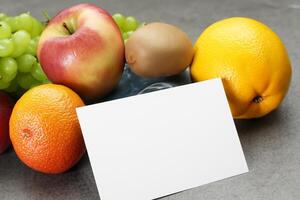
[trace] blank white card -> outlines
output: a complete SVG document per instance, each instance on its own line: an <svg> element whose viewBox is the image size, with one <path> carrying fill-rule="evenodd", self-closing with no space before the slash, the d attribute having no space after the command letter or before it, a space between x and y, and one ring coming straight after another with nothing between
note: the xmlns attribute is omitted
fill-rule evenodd
<svg viewBox="0 0 300 200"><path fill-rule="evenodd" d="M186 85L164 90L130 97L78 108L77 112L100 196L102 200L150 200L171 194L236 175L246 173L248 169L222 84L221 79L214 79L208 81Z"/></svg>

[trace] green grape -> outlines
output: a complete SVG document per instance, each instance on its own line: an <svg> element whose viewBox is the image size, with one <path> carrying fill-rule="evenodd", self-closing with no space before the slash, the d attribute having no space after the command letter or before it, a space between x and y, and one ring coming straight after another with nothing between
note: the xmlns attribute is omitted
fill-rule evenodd
<svg viewBox="0 0 300 200"><path fill-rule="evenodd" d="M25 91L38 85L51 82L47 78L36 58L37 48L40 35L46 26L28 13L24 13L14 17L10 17L3 13L0 13L0 90L4 90L14 95L18 96L22 95Z"/></svg>
<svg viewBox="0 0 300 200"><path fill-rule="evenodd" d="M0 57L4 57L9 56L13 53L14 49L14 45L12 40L10 39L0 39Z"/></svg>
<svg viewBox="0 0 300 200"><path fill-rule="evenodd" d="M138 26L138 22L137 21L134 17L130 16L128 17L126 17L126 21L123 28L123 31L127 32L130 31L135 31Z"/></svg>
<svg viewBox="0 0 300 200"><path fill-rule="evenodd" d="M18 57L23 54L26 50L30 42L30 36L28 32L23 30L19 30L12 35L12 39L15 47L16 47L12 55L10 56L14 57Z"/></svg>
<svg viewBox="0 0 300 200"><path fill-rule="evenodd" d="M18 64L18 71L23 73L30 72L33 66L37 63L37 58L30 54L24 54L22 55L16 59Z"/></svg>
<svg viewBox="0 0 300 200"><path fill-rule="evenodd" d="M137 29L138 29L145 26L147 24L144 22L139 24Z"/></svg>
<svg viewBox="0 0 300 200"><path fill-rule="evenodd" d="M117 13L113 15L113 18L115 22L116 22L120 29L122 29L124 27L126 19L122 14L118 13Z"/></svg>
<svg viewBox="0 0 300 200"><path fill-rule="evenodd" d="M130 16L126 17L123 15L119 13L117 13L113 15L113 18L116 23L117 23L122 33L122 36L125 44L126 42L132 33L137 29L144 26L146 24L144 23L139 23L134 17Z"/></svg>
<svg viewBox="0 0 300 200"><path fill-rule="evenodd" d="M10 38L11 36L11 29L9 25L10 24L5 23L7 22L1 21L0 24L0 39L6 38Z"/></svg>
<svg viewBox="0 0 300 200"><path fill-rule="evenodd" d="M18 30L24 30L30 33L32 29L33 23L33 19L30 14L26 13L24 13L16 17L15 18L17 27L15 28Z"/></svg>
<svg viewBox="0 0 300 200"><path fill-rule="evenodd" d="M122 35L124 42L125 44L129 38L133 33L135 31L127 31L129 32L124 32Z"/></svg>
<svg viewBox="0 0 300 200"><path fill-rule="evenodd" d="M48 79L47 78L47 77L43 71L41 67L40 63L36 63L32 69L31 71L31 75L37 80L42 82Z"/></svg>
<svg viewBox="0 0 300 200"><path fill-rule="evenodd" d="M35 83L34 83L30 86L30 90L31 89L44 83L38 82Z"/></svg>
<svg viewBox="0 0 300 200"><path fill-rule="evenodd" d="M36 19L34 18L32 18L33 23L32 25L32 29L30 33L31 35L31 37L36 37L40 35L44 28L44 25Z"/></svg>
<svg viewBox="0 0 300 200"><path fill-rule="evenodd" d="M126 33L128 32L124 32L122 35L123 40L127 40L129 37L130 36Z"/></svg>
<svg viewBox="0 0 300 200"><path fill-rule="evenodd" d="M16 78L14 79L10 82L9 88L8 86L5 90L5 91L11 93L17 92L19 89L18 82L17 84L17 79Z"/></svg>
<svg viewBox="0 0 300 200"><path fill-rule="evenodd" d="M12 32L15 32L16 31L18 26L18 21L14 18L16 17L8 17L4 19L5 22L9 24L10 27Z"/></svg>
<svg viewBox="0 0 300 200"><path fill-rule="evenodd" d="M36 45L39 41L40 37L38 36L36 37L33 38L33 39L36 43Z"/></svg>
<svg viewBox="0 0 300 200"><path fill-rule="evenodd" d="M25 52L25 53L30 54L36 56L37 47L38 43L39 37L37 37L32 39L31 39Z"/></svg>
<svg viewBox="0 0 300 200"><path fill-rule="evenodd" d="M47 79L43 81L42 80L42 84L46 84L51 83L51 81Z"/></svg>
<svg viewBox="0 0 300 200"><path fill-rule="evenodd" d="M19 73L17 77L17 81L18 85L24 89L30 89L31 85L35 84L38 81L29 73Z"/></svg>
<svg viewBox="0 0 300 200"><path fill-rule="evenodd" d="M5 57L0 59L0 80L4 82L9 82L15 78L18 70L17 62L12 58L8 57Z"/></svg>
<svg viewBox="0 0 300 200"><path fill-rule="evenodd" d="M4 13L0 13L0 21L2 21L6 19L7 17L8 16Z"/></svg>
<svg viewBox="0 0 300 200"><path fill-rule="evenodd" d="M2 90L7 88L11 85L10 84L9 82L5 82L1 80L0 81L0 90Z"/></svg>
<svg viewBox="0 0 300 200"><path fill-rule="evenodd" d="M11 96L14 96L15 98L19 98L27 91L19 86L18 87L18 88L16 92L11 93Z"/></svg>
<svg viewBox="0 0 300 200"><path fill-rule="evenodd" d="M133 31L129 31L127 32L128 38L135 32Z"/></svg>

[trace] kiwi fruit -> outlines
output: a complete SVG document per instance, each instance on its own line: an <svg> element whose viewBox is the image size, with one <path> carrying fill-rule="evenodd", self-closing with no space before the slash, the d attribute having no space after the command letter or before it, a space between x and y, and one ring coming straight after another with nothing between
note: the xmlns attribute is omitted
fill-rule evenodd
<svg viewBox="0 0 300 200"><path fill-rule="evenodd" d="M131 70L136 74L143 77L157 77L170 76L178 74L185 70L191 63L193 58L194 52L193 45L187 34L177 27L169 24L156 22L148 24L140 28L130 36L125 45L125 51L127 63L128 63Z"/></svg>

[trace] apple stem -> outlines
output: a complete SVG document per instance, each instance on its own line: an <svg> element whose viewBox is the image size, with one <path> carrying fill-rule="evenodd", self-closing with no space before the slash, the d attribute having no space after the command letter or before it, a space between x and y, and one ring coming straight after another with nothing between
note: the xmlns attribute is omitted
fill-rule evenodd
<svg viewBox="0 0 300 200"><path fill-rule="evenodd" d="M65 22L63 22L63 27L67 30L70 35L72 35L73 34L71 30L70 30Z"/></svg>

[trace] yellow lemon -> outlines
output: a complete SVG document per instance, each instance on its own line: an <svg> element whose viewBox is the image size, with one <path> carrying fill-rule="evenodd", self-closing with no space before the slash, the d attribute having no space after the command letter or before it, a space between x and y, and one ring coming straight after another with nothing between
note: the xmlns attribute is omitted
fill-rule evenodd
<svg viewBox="0 0 300 200"><path fill-rule="evenodd" d="M194 81L201 81L219 77L222 78L225 90L231 109L232 114L236 118L257 118L265 115L277 108L282 101L289 87L292 72L290 62L285 48L279 37L268 27L260 22L252 19L239 17L235 17L222 20L215 23L208 27L199 37L195 45L195 56L191 68L191 76Z"/></svg>

